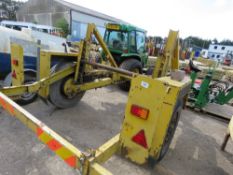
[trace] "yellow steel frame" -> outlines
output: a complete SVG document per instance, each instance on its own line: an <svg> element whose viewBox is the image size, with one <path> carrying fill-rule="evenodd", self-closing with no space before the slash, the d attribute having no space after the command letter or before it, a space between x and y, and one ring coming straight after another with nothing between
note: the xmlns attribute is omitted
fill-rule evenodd
<svg viewBox="0 0 233 175"><path fill-rule="evenodd" d="M39 140L45 144L60 157L71 167L76 169L84 175L88 174L89 175L104 175L111 174L110 172L98 164L104 162L116 152L119 147L119 134L114 137L109 141L95 151L88 153L84 153L79 150L65 139L57 134L56 132L51 129L42 122L29 113L13 101L7 97L7 96L0 92L0 106L6 110L11 116L15 117L20 120L23 124L32 130L37 136ZM52 146L49 144L51 143L55 144ZM71 157L70 161L67 160Z"/></svg>
<svg viewBox="0 0 233 175"><path fill-rule="evenodd" d="M229 132L233 140L233 116L231 120L232 121L230 121L228 129L229 129Z"/></svg>
<svg viewBox="0 0 233 175"><path fill-rule="evenodd" d="M233 141L233 115L229 123L226 134L225 135L223 142L221 146L221 150L224 151L228 141L230 137L231 137Z"/></svg>
<svg viewBox="0 0 233 175"><path fill-rule="evenodd" d="M20 46L16 44L11 44L11 50L14 50L14 52L12 52L11 57L12 57L11 61L12 71L12 83L15 85L21 85L24 81L24 75L23 77L24 71L24 65L23 52L23 48Z"/></svg>
<svg viewBox="0 0 233 175"><path fill-rule="evenodd" d="M125 117L122 127L121 134L121 143L123 151L128 158L132 161L138 164L143 164L147 163L149 157L153 157L156 161L159 157L167 129L174 111L176 112L175 108L178 102L182 104L185 97L188 93L190 86L189 80L178 82L173 80L169 77L165 77L157 79L153 79L149 77L143 76L139 76L131 80L131 89L129 95L128 102L126 106ZM143 120L140 118L134 116L131 111L131 106L134 105L140 106L144 108L149 109L149 116L147 120ZM137 144L132 141L133 136L137 134L140 130L143 130L145 134L148 148L142 148L142 146Z"/></svg>
<svg viewBox="0 0 233 175"><path fill-rule="evenodd" d="M13 78L12 87L8 88L4 88L0 89L0 91L9 96L14 96L28 92L37 92L42 97L46 99L49 94L49 85L69 75L74 74L73 82L72 82L71 86L74 91L77 92L82 90L83 91L96 88L101 87L115 83L119 82L121 80L120 77L122 76L129 79L131 77L123 74L114 75L117 73L112 73L112 78L104 78L94 82L82 84L77 84L79 73L81 61L85 62L84 66L85 66L84 70L86 74L90 73L99 74L105 74L102 70L97 70L93 71L93 66L89 61L89 48L91 43L92 35L94 35L103 49L105 53L107 58L113 67L107 66L105 67L113 69L118 67L115 61L102 38L94 24L89 24L88 27L86 36L85 40L81 41L79 44L79 53L69 53L53 52L44 50L40 52L39 71L39 76L40 80L32 84L28 85L22 85L24 80L23 63L23 50L21 46L14 44L12 46L12 60L17 59L19 65L12 65L14 71L16 72L17 78ZM76 64L75 65L51 75L50 70L52 57L60 57L70 62L74 61ZM127 72L126 70L121 72Z"/></svg>
<svg viewBox="0 0 233 175"><path fill-rule="evenodd" d="M190 84L190 81L179 82L172 80L168 77L157 79L153 79L149 77L140 75L132 79L132 83L128 101L126 107L125 114L125 118L123 123L121 132L104 144L95 150L92 150L87 153L81 151L51 129L42 122L26 111L0 91L0 106L12 116L18 119L35 133L40 141L45 144L60 157L71 167L79 170L82 175L112 175L109 171L100 165L105 162L114 154L118 152L125 156L125 157L138 164L142 164L147 163L148 158L153 157L156 161L160 152L171 117L174 110L174 107L178 100L183 100L184 96L189 92L182 93L183 90L188 88ZM150 109L148 120L143 120L134 116L130 111L130 107L134 104ZM148 149L143 148L132 141L132 136L142 129L144 129L148 145ZM80 87L85 89L92 88L94 84L84 85ZM111 81L110 79L106 79L106 82ZM105 84L101 84L101 86L105 86Z"/></svg>
<svg viewBox="0 0 233 175"><path fill-rule="evenodd" d="M46 99L49 94L49 85L69 75L74 74L72 88L76 92L82 90L86 90L100 87L120 82L122 77L129 79L133 76L137 76L136 72L135 74L124 71L118 72L117 65L115 61L94 24L90 24L89 23L85 40L81 41L79 44L79 53L65 53L45 51L41 51L40 56L40 66L39 74L40 80L32 85L22 85L24 77L22 65L23 63L23 52L22 47L20 50L20 46L13 45L12 51L18 59L20 63L17 67L13 65L14 70L18 73L17 75L18 79L13 81L13 87L9 88L4 88L0 90L0 91L8 95L14 96L28 92L38 92L40 96ZM81 61L85 61L84 68L84 73L93 73L93 63L89 63L89 49L92 37L94 35L98 41L104 52L107 58L113 67L110 67L113 72L114 72L110 80L103 79L98 81L94 83L83 84L77 85ZM152 78L155 78L165 76L168 71L169 66L173 71L179 68L178 46L179 46L178 32L174 31L170 31L164 52L162 56L158 58L155 67ZM65 69L50 76L51 57L60 57L64 58L68 61L75 61L76 63L74 67ZM105 69L109 70L109 65L102 68ZM99 70L94 71L98 74Z"/></svg>
<svg viewBox="0 0 233 175"><path fill-rule="evenodd" d="M22 72L23 56L22 48L16 45L12 46L13 57L18 59L19 64L15 64L13 68L17 73L17 78L12 87L0 89L0 106L7 111L13 116L17 118L37 135L38 139L45 144L69 165L78 170L84 175L110 175L110 172L100 165L106 161L114 154L118 152L138 164L142 164L147 163L148 159L152 157L157 160L160 154L167 130L177 102L184 99L188 92L190 81L186 80L180 82L172 80L168 77L164 77L155 79L147 76L137 74L119 69L107 47L97 30L94 24L89 24L88 27L86 39L79 43L79 53L61 53L41 51L40 56L40 65L39 76L40 80L32 84L26 85L22 85L24 76ZM131 88L129 93L129 97L125 112L125 117L122 127L121 132L103 145L97 149L84 153L70 143L32 115L26 111L6 96L20 95L26 92L38 92L41 97L47 98L49 94L49 85L69 75L73 75L73 81L69 81L67 84L71 89L78 92L109 85L120 81L122 76L131 80ZM174 71L178 66L177 58L178 58L177 42L178 32L170 32L168 42L165 51L166 57L161 59L160 65L164 65L153 77L164 76L168 66L171 64L171 67ZM111 65L111 66L97 64L89 61L89 51L92 35L94 35L102 47ZM51 62L51 58L57 56L75 64L51 75L50 72ZM130 110L132 105L137 105L145 108L150 111L148 119L143 120L134 116ZM105 76L89 83L78 82L81 63L86 74L101 75ZM148 146L146 149L132 141L132 137L141 130L144 130L145 136ZM107 73L98 69L92 69L96 66L109 71ZM171 61L172 57L175 60Z"/></svg>

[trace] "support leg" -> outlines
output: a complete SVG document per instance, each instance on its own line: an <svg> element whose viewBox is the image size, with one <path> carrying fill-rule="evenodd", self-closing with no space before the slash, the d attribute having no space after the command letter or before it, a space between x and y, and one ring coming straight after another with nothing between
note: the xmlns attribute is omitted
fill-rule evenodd
<svg viewBox="0 0 233 175"><path fill-rule="evenodd" d="M221 146L221 150L224 151L230 136L230 134L231 133L227 132L224 138L224 140Z"/></svg>

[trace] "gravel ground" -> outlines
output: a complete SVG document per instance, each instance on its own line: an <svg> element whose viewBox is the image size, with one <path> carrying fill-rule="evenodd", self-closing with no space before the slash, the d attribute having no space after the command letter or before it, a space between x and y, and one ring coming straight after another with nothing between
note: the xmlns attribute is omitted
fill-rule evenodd
<svg viewBox="0 0 233 175"><path fill-rule="evenodd" d="M230 140L225 152L220 151L220 146L228 124L205 115L187 110L184 110L177 130L169 151L163 160L153 169L137 166L122 158L114 155L104 166L116 175L188 175L218 175L233 174L233 142ZM115 87L109 87L96 90L92 90L86 93L82 101L74 108L63 110L57 110L52 106L47 106L40 100L25 107L29 111L36 116L50 127L63 136L69 141L84 151L89 148L96 148L105 142L119 132L123 118L125 105L127 98L127 94L119 90ZM79 174L70 168L42 144L38 141L32 132L15 119L2 112L0 116L0 175L75 175Z"/></svg>

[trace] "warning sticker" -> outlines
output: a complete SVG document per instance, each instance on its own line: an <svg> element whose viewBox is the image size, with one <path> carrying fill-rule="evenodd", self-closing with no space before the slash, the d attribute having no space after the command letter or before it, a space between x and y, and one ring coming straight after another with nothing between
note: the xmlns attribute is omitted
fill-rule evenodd
<svg viewBox="0 0 233 175"><path fill-rule="evenodd" d="M141 86L145 88L149 88L149 83L148 83L144 81L142 81L141 84Z"/></svg>

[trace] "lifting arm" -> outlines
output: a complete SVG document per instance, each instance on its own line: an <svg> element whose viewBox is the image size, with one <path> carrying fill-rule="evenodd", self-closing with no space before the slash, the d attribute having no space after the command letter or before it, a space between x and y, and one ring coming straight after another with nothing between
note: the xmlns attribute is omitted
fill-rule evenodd
<svg viewBox="0 0 233 175"><path fill-rule="evenodd" d="M166 76L166 75L169 70L169 66L171 69L172 70L178 70L179 68L179 32L170 30L169 33L165 47L163 53L158 57L154 70L152 77L155 78Z"/></svg>

